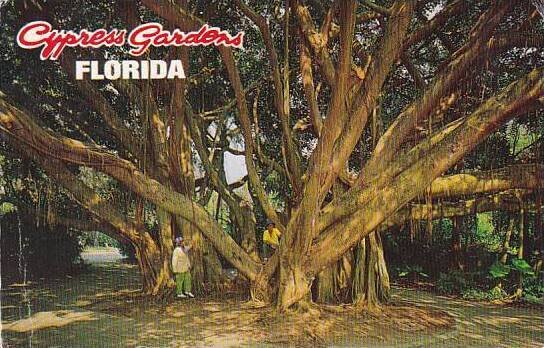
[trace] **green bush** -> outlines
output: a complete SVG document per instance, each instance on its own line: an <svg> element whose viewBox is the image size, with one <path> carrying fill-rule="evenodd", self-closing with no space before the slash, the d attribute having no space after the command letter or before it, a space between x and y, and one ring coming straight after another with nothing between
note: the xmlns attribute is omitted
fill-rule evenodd
<svg viewBox="0 0 544 348"><path fill-rule="evenodd" d="M521 274L525 276L533 277L536 275L535 274L531 266L523 259L515 258L511 260L511 268Z"/></svg>
<svg viewBox="0 0 544 348"><path fill-rule="evenodd" d="M422 267L418 265L404 265L404 266L397 268L397 276L400 278L405 278L410 280L411 281L419 281L420 278L428 278L429 276L424 272Z"/></svg>
<svg viewBox="0 0 544 348"><path fill-rule="evenodd" d="M544 297L539 297L529 294L524 294L523 299L525 301L528 303L538 305L544 305Z"/></svg>
<svg viewBox="0 0 544 348"><path fill-rule="evenodd" d="M507 293L503 289L499 287L495 287L487 291L475 288L469 288L462 292L462 299L481 301L489 301L503 299L507 297Z"/></svg>
<svg viewBox="0 0 544 348"><path fill-rule="evenodd" d="M497 280L503 279L507 277L510 272L511 268L511 267L502 263L498 261L497 261L490 267L489 272L489 274L492 279Z"/></svg>
<svg viewBox="0 0 544 348"><path fill-rule="evenodd" d="M536 277L531 277L533 278L528 278L524 279L523 285L524 289L524 298L527 297L537 299L541 300L540 301L540 302L544 301L544 282L540 279Z"/></svg>
<svg viewBox="0 0 544 348"><path fill-rule="evenodd" d="M436 283L436 287L439 292L447 294L461 294L468 286L468 282L464 273L459 271L454 271L450 273L440 273L439 278Z"/></svg>

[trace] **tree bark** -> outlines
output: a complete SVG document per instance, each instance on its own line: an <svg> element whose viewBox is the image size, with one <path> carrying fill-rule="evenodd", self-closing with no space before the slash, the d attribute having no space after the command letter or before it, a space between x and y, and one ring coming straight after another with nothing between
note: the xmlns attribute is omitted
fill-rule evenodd
<svg viewBox="0 0 544 348"><path fill-rule="evenodd" d="M430 134L429 139L411 150L404 145L419 124L428 120L435 111L442 112L451 107L457 96L459 84L470 70L488 60L486 54L498 50L490 40L503 18L519 1L494 1L480 18L470 33L466 43L451 58L425 91L399 115L378 142L374 152L351 191L334 200L328 209L322 207L334 182L343 173L356 145L361 139L370 113L374 110L388 76L407 47L430 35L453 14L462 12L465 4L455 1L444 7L443 11L411 35L407 35L417 1L396 1L390 9L371 6L389 17L383 37L363 72L357 67L353 55L357 2L353 0L338 1L340 30L336 68L328 46L328 31L318 34L307 7L297 0L291 0L291 7L298 17L308 46L306 66L312 67L311 53L318 58L322 77L329 84L327 94L331 98L315 149L311 154L306 174L299 167L298 150L290 129L289 50L285 49L284 78L280 76L280 67L266 19L252 11L242 2L237 2L245 14L257 23L268 49L275 86L275 104L282 123L284 146L285 171L296 194L294 212L287 226L273 206L255 162L254 136L241 76L231 49L224 46L218 47L236 99L240 126L245 144L245 156L249 182L265 213L284 233L278 253L263 268L251 254L252 230L254 235L254 221L236 207L238 200L229 198L230 191L213 171L205 169L247 237L241 248L201 206L193 202L193 189L179 189L175 181L183 170L179 154L190 157L190 144L177 137L168 144L167 129L163 111L148 88L141 98L131 98L133 104L146 100L145 141L153 156L155 171L121 158L114 151L110 152L58 135L41 127L26 113L15 108L0 94L0 133L12 137L62 166L63 162L88 166L108 174L141 197L155 204L159 223L159 239L150 241L142 237L141 228L113 211L98 196L69 183L69 170L51 174L63 182L83 206L107 221L135 243L146 278L145 285L154 294L172 282L169 268L174 228L196 240L203 241L202 235L257 288L268 294L271 280L279 264L278 309L285 310L293 304L306 299L315 275L333 263L341 264L338 283L344 286L350 262L355 262L358 282L353 291L358 302L376 303L386 283L386 271L377 230L384 221L398 212L499 126L534 107L543 100L544 69L536 69L478 107L471 115L457 121L449 131ZM141 161L140 142L101 93L92 85L78 84L83 94L92 102L122 146ZM148 8L185 31L196 29L205 23L187 10L185 1L141 0ZM175 84L170 124L178 136L184 125L176 116L183 116L184 90L182 84ZM358 256L360 262L350 261L349 252L352 247L363 248ZM425 213L430 222L435 210L430 204ZM314 120L319 117L317 100L313 105ZM286 35L289 28L288 12L285 13ZM195 269L196 277L201 277L204 271ZM314 99L315 91L308 90L306 94ZM306 89L314 88L307 78ZM177 217L184 222L171 223ZM159 255L149 261L147 255ZM206 262L197 260L198 268ZM331 10L329 22L335 19Z"/></svg>
<svg viewBox="0 0 544 348"><path fill-rule="evenodd" d="M502 254L500 260L502 264L506 265L508 258L508 251L510 247L510 243L512 234L514 229L515 221L514 217L510 217L509 222L505 236L502 250Z"/></svg>
<svg viewBox="0 0 544 348"><path fill-rule="evenodd" d="M526 224L526 218L527 218L524 206L520 211L519 229L518 234L519 232L519 245L518 249L517 258L522 260L524 257L524 244ZM518 275L518 281L517 288L514 295L516 298L520 298L523 293L523 274L520 272Z"/></svg>
<svg viewBox="0 0 544 348"><path fill-rule="evenodd" d="M387 302L390 297L390 288L389 277L383 251L383 246L379 232L373 232L363 239L359 244L355 252L355 265L352 290L352 299L355 305L372 310Z"/></svg>
<svg viewBox="0 0 544 348"><path fill-rule="evenodd" d="M348 252L337 262L319 273L316 280L315 297L319 303L352 303L360 309L374 310L389 300L390 296L390 288L389 277L384 256L380 233L374 232L362 240L353 250Z"/></svg>
<svg viewBox="0 0 544 348"><path fill-rule="evenodd" d="M43 157L34 149L23 144L11 141L21 154L38 163L45 171L48 176L66 189L72 196L79 203L93 215L96 219L104 224L99 230L118 234L122 238L130 242L135 249L138 263L142 278L142 291L146 294L155 295L168 293L173 284L170 275L168 249L162 250L147 231L136 221L131 220L119 213L118 209L102 198L86 185L61 162L55 159ZM71 222L76 226L82 227L80 222ZM7 140L13 140L9 136Z"/></svg>
<svg viewBox="0 0 544 348"><path fill-rule="evenodd" d="M452 220L453 227L452 228L452 239L451 237L452 242L451 246L452 260L452 269L462 271L464 270L464 265L462 261L463 260L462 253L461 238L461 234L463 226L463 221L462 217L453 217Z"/></svg>
<svg viewBox="0 0 544 348"><path fill-rule="evenodd" d="M536 262L534 269L535 273L538 277L543 268L544 262L544 233L542 219L542 191L539 189L537 192L536 204L535 221L535 229L534 233L535 239L535 248L539 253L539 257Z"/></svg>

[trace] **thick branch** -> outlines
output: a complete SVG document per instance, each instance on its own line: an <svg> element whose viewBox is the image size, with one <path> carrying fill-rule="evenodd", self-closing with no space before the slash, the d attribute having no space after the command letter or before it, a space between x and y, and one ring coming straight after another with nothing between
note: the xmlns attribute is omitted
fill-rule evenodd
<svg viewBox="0 0 544 348"><path fill-rule="evenodd" d="M139 160L143 160L143 152L138 140L134 135L134 131L126 127L122 120L107 100L97 88L90 82L83 80L76 80L74 74L73 69L75 58L69 53L62 54L61 64L65 71L86 98L90 105L95 109L114 135L119 141L122 146Z"/></svg>
<svg viewBox="0 0 544 348"><path fill-rule="evenodd" d="M253 156L254 151L253 146L253 140L247 102L244 95L240 76L231 50L226 48L219 48L221 54L229 75L230 80L236 96L238 106L240 122L242 127L242 132L244 137L245 155L247 169L250 183L267 217L275 223L281 230L285 229L280 219L270 201L258 176L257 170L254 163Z"/></svg>
<svg viewBox="0 0 544 348"><path fill-rule="evenodd" d="M392 14L392 10L382 6L376 4L370 0L359 0L363 5L374 11L383 15L388 16Z"/></svg>
<svg viewBox="0 0 544 348"><path fill-rule="evenodd" d="M220 175L220 174L214 167L209 158L209 152L206 145L204 144L202 135L193 114L192 109L188 102L186 102L186 110L188 122L195 146L208 177L220 196L227 204L231 212L239 223L242 224L244 217L240 208L240 199L236 197L232 190L226 182Z"/></svg>
<svg viewBox="0 0 544 348"><path fill-rule="evenodd" d="M369 113L373 109L386 77L399 54L400 44L407 30L416 1L407 2L397 2L393 7L393 13L389 22L380 50L365 79L363 88L355 101L351 110L346 110L348 77L351 67L351 51L354 17L350 7L346 3L341 8L344 25L342 30L344 39L341 43L341 65L337 74L336 89L328 115L324 122L323 131L315 150L312 155L308 181L306 185L304 197L297 212L297 216L290 221L290 226L294 226L299 235L293 237L297 246L308 247L314 237L319 233L317 213L321 207L322 202L350 155L361 133ZM346 120L348 112L352 111L350 118ZM341 137L341 131L348 133Z"/></svg>
<svg viewBox="0 0 544 348"><path fill-rule="evenodd" d="M60 225L82 232L88 232L99 231L120 242L132 242L121 232L120 232L110 224L104 221L100 221L90 215L74 217L69 217L54 215L51 222L55 225ZM23 210L27 214L34 216L37 218L44 219L48 218L46 213L39 212L34 208L23 204L16 204L18 209Z"/></svg>
<svg viewBox="0 0 544 348"><path fill-rule="evenodd" d="M500 1L483 14L474 28L466 44L454 54L453 60L449 64L427 89L423 95L408 106L397 118L380 139L373 154L360 175L359 184L363 184L377 175L391 162L398 152L401 145L409 133L413 131L418 122L426 120L428 116L451 91L457 88L458 82L470 68L474 68L475 62L481 58L481 53L485 49L487 41L491 36L493 31L500 22L503 16L515 5L516 1Z"/></svg>
<svg viewBox="0 0 544 348"><path fill-rule="evenodd" d="M401 54L402 42L407 32L415 6L415 1L402 1L395 3L392 9L392 15L388 22L385 35L378 51L372 61L362 85L354 99L351 109L352 113L340 139L340 143L336 145L334 154L333 171L339 171L346 163L362 133L370 114L375 108L384 83L394 64Z"/></svg>
<svg viewBox="0 0 544 348"><path fill-rule="evenodd" d="M493 211L505 211L516 212L520 210L520 206L519 202L520 194L512 194L512 190L494 195L456 202L440 202L440 204L433 205L432 211L429 210L427 205L423 204L411 204L399 211L392 217L386 220L379 228L383 229L401 225L411 220L428 220L431 213L430 219L436 219L449 218ZM524 201L531 199L531 194L524 192L520 195Z"/></svg>
<svg viewBox="0 0 544 348"><path fill-rule="evenodd" d="M523 114L535 106L544 94L544 69L534 69L530 74L513 83L495 97L491 98L483 104L460 126L449 135L424 158L415 163L392 181L389 185L378 191L373 187L362 190L356 201L349 202L349 206L356 207L356 211L352 216L341 220L324 233L317 244L312 248L314 257L308 259L308 269L316 271L337 259L350 247L373 230L398 208L403 206L423 192L428 185L437 177L446 171L484 139L503 124L517 115Z"/></svg>
<svg viewBox="0 0 544 348"><path fill-rule="evenodd" d="M232 238L222 230L204 208L190 200L186 196L173 191L142 173L131 163L116 156L74 140L54 135L42 129L24 112L10 105L1 93L0 104L0 132L12 136L19 142L25 144L46 156L69 162L92 167L113 177L137 194L147 199L172 214L178 215L195 225L210 241L219 252L247 277L251 280L255 279L259 266L244 250L240 248Z"/></svg>
<svg viewBox="0 0 544 348"><path fill-rule="evenodd" d="M138 230L137 225L130 221L113 206L103 199L75 175L59 160L45 156L26 144L19 141L16 137L10 136L5 138L22 154L38 164L46 173L50 178L61 185L68 190L76 201L100 221L105 221L113 227L121 237L134 243L139 243L144 232ZM112 230L106 230L107 233Z"/></svg>
<svg viewBox="0 0 544 348"><path fill-rule="evenodd" d="M253 143L248 108L240 76L231 49L227 47L221 46L217 48L220 52L227 70L232 86L234 90L244 137L245 141L245 156L249 179L251 185L268 218L275 222L279 228L284 229L284 228L276 212L268 198L260 180L253 159ZM183 30L188 31L196 29L204 22L186 11L172 2L165 0L141 0L144 4L160 16L172 23L179 26Z"/></svg>
<svg viewBox="0 0 544 348"><path fill-rule="evenodd" d="M431 191L433 199L448 198L478 194L490 194L512 189L520 189L529 190L538 189L540 184L544 181L544 165L538 164L520 164L494 170L456 174L437 178L431 185Z"/></svg>
<svg viewBox="0 0 544 348"><path fill-rule="evenodd" d="M316 28L308 8L304 6L297 0L292 0L291 5L298 19L300 28L318 60L322 72L328 84L332 87L334 87L336 76L335 78L336 73L333 62L326 45L326 41L324 40L322 35L317 28Z"/></svg>
<svg viewBox="0 0 544 348"><path fill-rule="evenodd" d="M321 133L323 122L317 101L317 97L315 91L313 76L312 62L309 49L306 42L304 40L300 40L300 69L302 77L302 81L305 97L309 107L310 118L315 134L319 136Z"/></svg>

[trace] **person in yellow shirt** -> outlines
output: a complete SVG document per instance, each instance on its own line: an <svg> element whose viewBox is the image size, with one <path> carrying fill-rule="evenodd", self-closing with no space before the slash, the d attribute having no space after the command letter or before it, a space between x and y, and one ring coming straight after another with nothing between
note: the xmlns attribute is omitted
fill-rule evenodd
<svg viewBox="0 0 544 348"><path fill-rule="evenodd" d="M276 225L272 222L267 223L267 229L263 233L263 250L265 261L269 258L274 251L278 248L279 244L279 240L281 236L281 232L274 226Z"/></svg>

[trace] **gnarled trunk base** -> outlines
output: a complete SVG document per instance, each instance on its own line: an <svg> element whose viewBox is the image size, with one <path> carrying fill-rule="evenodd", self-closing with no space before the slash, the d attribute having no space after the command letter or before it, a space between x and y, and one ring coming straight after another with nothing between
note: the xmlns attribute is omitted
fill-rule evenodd
<svg viewBox="0 0 544 348"><path fill-rule="evenodd" d="M321 272L318 276L317 284L315 287L315 298L318 302L327 303L333 302L338 303L352 303L362 308L373 309L388 301L390 296L390 289L389 278L382 247L381 237L378 232L373 232L361 241L355 249L345 254L340 261Z"/></svg>

